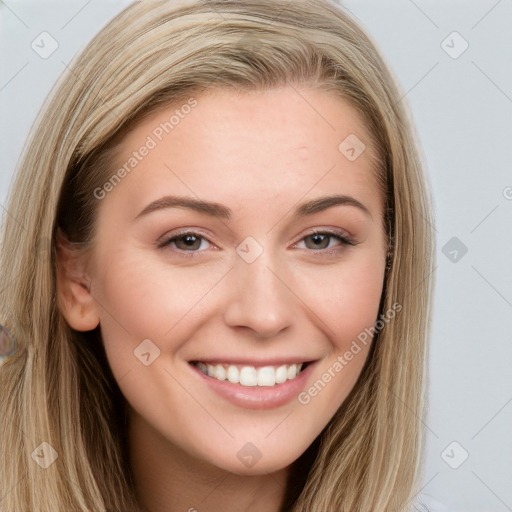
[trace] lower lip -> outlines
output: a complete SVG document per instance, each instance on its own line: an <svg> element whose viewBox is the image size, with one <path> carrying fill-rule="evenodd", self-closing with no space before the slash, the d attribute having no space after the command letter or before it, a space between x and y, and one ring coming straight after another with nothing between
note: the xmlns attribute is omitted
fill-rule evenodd
<svg viewBox="0 0 512 512"><path fill-rule="evenodd" d="M195 366L189 364L192 370L215 392L235 405L250 409L257 409L262 410L275 408L284 405L297 398L300 393L304 388L309 377L313 370L315 363L311 362L303 371L294 378L283 383L272 386L244 386L226 381L221 381L205 374Z"/></svg>

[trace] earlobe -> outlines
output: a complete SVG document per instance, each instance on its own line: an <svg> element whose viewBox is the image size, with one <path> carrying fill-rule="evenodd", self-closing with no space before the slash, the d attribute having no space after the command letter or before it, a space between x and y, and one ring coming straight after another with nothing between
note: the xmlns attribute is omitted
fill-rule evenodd
<svg viewBox="0 0 512 512"><path fill-rule="evenodd" d="M56 235L56 241L57 267L56 271L57 279L57 289L58 305L61 312L70 326L77 331L89 331L95 329L99 324L99 313L97 304L90 292L90 280L85 271L85 256L78 253L59 228Z"/></svg>

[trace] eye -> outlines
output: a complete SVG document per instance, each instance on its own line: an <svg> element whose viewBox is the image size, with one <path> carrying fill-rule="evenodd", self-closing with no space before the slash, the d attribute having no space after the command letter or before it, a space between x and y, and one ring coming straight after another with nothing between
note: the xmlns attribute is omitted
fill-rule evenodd
<svg viewBox="0 0 512 512"><path fill-rule="evenodd" d="M304 241L306 246L306 249L310 249L314 251L320 251L333 248L333 246L331 243L333 240L339 243L334 245L349 245L353 246L355 244L345 236L338 232L332 231L316 231L301 239L301 242Z"/></svg>
<svg viewBox="0 0 512 512"><path fill-rule="evenodd" d="M157 248L164 248L168 247L179 252L190 253L190 254L202 252L213 244L203 236L195 232L189 231L185 231L163 239L157 243ZM327 249L332 249L336 250L336 246L348 245L352 246L357 245L340 232L325 230L323 231L316 231L302 238L297 245L304 242L306 250L310 250L321 253L328 252L332 252Z"/></svg>
<svg viewBox="0 0 512 512"><path fill-rule="evenodd" d="M159 248L169 246L178 250L188 252L202 252L198 249L205 249L209 247L210 242L205 238L197 233L191 232L183 232L169 238L166 238L157 244Z"/></svg>

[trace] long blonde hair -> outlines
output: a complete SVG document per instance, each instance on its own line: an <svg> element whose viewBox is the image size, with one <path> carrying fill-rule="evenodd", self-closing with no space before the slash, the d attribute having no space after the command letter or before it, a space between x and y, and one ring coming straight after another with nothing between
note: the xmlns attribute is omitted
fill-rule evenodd
<svg viewBox="0 0 512 512"><path fill-rule="evenodd" d="M124 134L144 116L181 99L216 86L239 90L262 89L289 84L303 84L331 91L348 100L364 118L378 153L377 172L385 200L385 227L389 242L388 265L380 309L381 315L399 302L403 309L374 336L370 356L352 392L312 446L300 486L288 489L286 510L297 512L394 512L407 510L418 486L423 450L422 419L424 415L427 344L429 334L434 247L430 200L414 131L397 85L371 40L342 9L326 0L186 0L134 2L103 28L62 76L37 119L18 168L6 216L0 258L1 269L0 320L14 332L19 350L0 368L0 512L138 511L126 450L125 401L107 364L99 329L82 334L71 329L58 310L56 291L56 234L58 226L80 251L90 248L98 202L92 192L111 176L110 160ZM33 452L45 441L59 457L45 469L35 462Z"/></svg>

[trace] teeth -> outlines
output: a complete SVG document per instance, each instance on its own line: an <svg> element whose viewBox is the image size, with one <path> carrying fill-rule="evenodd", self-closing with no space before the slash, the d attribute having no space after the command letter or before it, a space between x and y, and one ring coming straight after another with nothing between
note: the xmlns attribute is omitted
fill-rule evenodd
<svg viewBox="0 0 512 512"><path fill-rule="evenodd" d="M258 382L257 381L258 372L255 367L251 367L246 366L241 369L240 374L240 384L246 386L256 386Z"/></svg>
<svg viewBox="0 0 512 512"><path fill-rule="evenodd" d="M239 383L240 379L240 373L237 367L232 365L231 364L228 368L227 373L227 380L232 383Z"/></svg>
<svg viewBox="0 0 512 512"><path fill-rule="evenodd" d="M282 365L276 369L275 376L275 382L278 383L282 383L286 381L288 377L287 376L287 369L286 365Z"/></svg>
<svg viewBox="0 0 512 512"><path fill-rule="evenodd" d="M257 373L257 386L275 386L275 371L272 366L268 366L259 369Z"/></svg>
<svg viewBox="0 0 512 512"><path fill-rule="evenodd" d="M252 366L247 366L239 367L235 365L224 365L220 364L214 365L199 362L195 364L203 373L218 380L222 381L227 380L232 383L250 387L258 386L261 387L271 387L277 384L280 384L295 378L300 372L303 365L302 363L287 365L282 365L277 367L271 366L256 368Z"/></svg>
<svg viewBox="0 0 512 512"><path fill-rule="evenodd" d="M288 380L293 379L297 374L297 365L295 364L293 364L289 366L287 370L287 376Z"/></svg>
<svg viewBox="0 0 512 512"><path fill-rule="evenodd" d="M219 364L215 366L214 371L214 377L218 379L219 380L225 380L226 378L226 371L222 365Z"/></svg>

